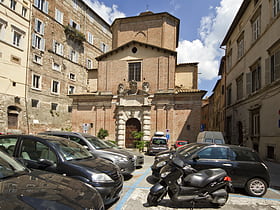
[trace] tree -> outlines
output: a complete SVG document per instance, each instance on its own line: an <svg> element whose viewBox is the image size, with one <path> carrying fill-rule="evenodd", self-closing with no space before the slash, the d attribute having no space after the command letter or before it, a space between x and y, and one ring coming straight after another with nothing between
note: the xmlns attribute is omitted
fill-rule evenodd
<svg viewBox="0 0 280 210"><path fill-rule="evenodd" d="M135 146L141 153L144 149L145 145L145 141L141 140L144 135L144 133L140 131L141 132L133 131L132 134L133 138L138 140L135 141Z"/></svg>
<svg viewBox="0 0 280 210"><path fill-rule="evenodd" d="M106 139L104 138L107 137L109 135L107 130L102 128L99 130L97 137L98 135L98 138L102 139Z"/></svg>

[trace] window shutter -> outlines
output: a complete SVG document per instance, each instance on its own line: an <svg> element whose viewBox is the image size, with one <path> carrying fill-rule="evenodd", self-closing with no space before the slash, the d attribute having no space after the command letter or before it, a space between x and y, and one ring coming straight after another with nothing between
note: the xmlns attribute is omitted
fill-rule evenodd
<svg viewBox="0 0 280 210"><path fill-rule="evenodd" d="M73 27L73 21L74 20L70 19L70 26Z"/></svg>
<svg viewBox="0 0 280 210"><path fill-rule="evenodd" d="M77 28L76 29L80 31L80 24L77 24Z"/></svg>
<svg viewBox="0 0 280 210"><path fill-rule="evenodd" d="M265 62L265 85L269 85L267 84L271 83L271 76L270 61L270 57L266 59Z"/></svg>
<svg viewBox="0 0 280 210"><path fill-rule="evenodd" d="M36 47L36 40L35 33L32 33L32 47Z"/></svg>
<svg viewBox="0 0 280 210"><path fill-rule="evenodd" d="M53 41L53 52L55 52L55 45L56 41L54 39Z"/></svg>
<svg viewBox="0 0 280 210"><path fill-rule="evenodd" d="M59 21L59 14L58 9L55 8L55 20Z"/></svg>
<svg viewBox="0 0 280 210"><path fill-rule="evenodd" d="M45 1L45 2L43 6L43 11L48 14L48 5L49 5L48 1Z"/></svg>
<svg viewBox="0 0 280 210"><path fill-rule="evenodd" d="M252 90L252 79L251 72L250 72L246 74L246 83L247 95L251 94Z"/></svg>
<svg viewBox="0 0 280 210"><path fill-rule="evenodd" d="M61 44L61 50L60 55L63 56L64 48L63 44Z"/></svg>
<svg viewBox="0 0 280 210"><path fill-rule="evenodd" d="M45 25L42 21L41 29L40 33L43 35L44 35L44 29Z"/></svg>
<svg viewBox="0 0 280 210"><path fill-rule="evenodd" d="M259 82L257 84L257 89L260 89L262 86L261 70L261 66L259 65L257 69L258 79Z"/></svg>
<svg viewBox="0 0 280 210"><path fill-rule="evenodd" d="M280 49L279 51L275 53L275 79L279 79L280 77Z"/></svg>
<svg viewBox="0 0 280 210"><path fill-rule="evenodd" d="M38 28L38 20L39 19L35 18L35 31L38 32L37 30Z"/></svg>
<svg viewBox="0 0 280 210"><path fill-rule="evenodd" d="M63 17L64 13L60 12L60 23L63 24Z"/></svg>
<svg viewBox="0 0 280 210"><path fill-rule="evenodd" d="M34 0L34 4L38 9L39 5L39 0Z"/></svg>
<svg viewBox="0 0 280 210"><path fill-rule="evenodd" d="M41 45L41 49L39 50L44 51L45 47L45 39L41 38L43 39L40 41L42 41Z"/></svg>

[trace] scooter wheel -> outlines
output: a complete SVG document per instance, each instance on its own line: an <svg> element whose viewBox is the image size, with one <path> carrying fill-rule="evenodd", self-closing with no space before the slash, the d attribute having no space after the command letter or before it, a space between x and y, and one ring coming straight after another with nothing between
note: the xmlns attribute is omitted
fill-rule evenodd
<svg viewBox="0 0 280 210"><path fill-rule="evenodd" d="M156 195L149 193L147 198L147 202L149 205L150 206L157 206L160 201L160 199L161 195L159 194L160 195Z"/></svg>
<svg viewBox="0 0 280 210"><path fill-rule="evenodd" d="M221 200L220 201L219 203L215 203L211 202L211 205L215 208L219 208L225 205L227 201L229 196L228 197L228 193L225 197L217 198Z"/></svg>

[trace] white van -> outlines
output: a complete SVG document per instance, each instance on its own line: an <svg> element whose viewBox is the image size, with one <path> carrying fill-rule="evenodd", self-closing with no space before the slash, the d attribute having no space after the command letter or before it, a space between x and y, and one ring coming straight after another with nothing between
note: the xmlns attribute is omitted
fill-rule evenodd
<svg viewBox="0 0 280 210"><path fill-rule="evenodd" d="M210 143L221 144L225 144L225 142L222 132L216 131L202 131L204 132L200 132L197 137L197 142L200 143Z"/></svg>

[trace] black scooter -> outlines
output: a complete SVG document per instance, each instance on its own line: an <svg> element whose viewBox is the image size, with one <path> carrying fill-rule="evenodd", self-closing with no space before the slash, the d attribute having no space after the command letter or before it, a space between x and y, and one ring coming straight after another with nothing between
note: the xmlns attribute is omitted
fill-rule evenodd
<svg viewBox="0 0 280 210"><path fill-rule="evenodd" d="M169 161L168 164L163 167L160 173L160 178L159 182L155 183L151 188L147 198L147 203L151 206L157 206L159 203L167 193L172 201L190 201L194 206L196 201L202 200L206 200L210 202L214 207L219 207L224 206L228 199L228 193L232 191L231 178L227 174L225 170L219 168L202 170L198 172L189 165L185 165L181 159L175 157Z"/></svg>

